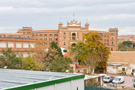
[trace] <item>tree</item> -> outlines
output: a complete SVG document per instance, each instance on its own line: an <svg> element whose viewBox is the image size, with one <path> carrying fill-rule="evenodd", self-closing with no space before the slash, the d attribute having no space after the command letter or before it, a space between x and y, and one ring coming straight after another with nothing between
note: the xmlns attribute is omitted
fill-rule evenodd
<svg viewBox="0 0 135 90"><path fill-rule="evenodd" d="M75 61L80 64L80 61L82 58L81 54L84 49L84 43L82 42L78 42L77 45L70 47L70 50L73 56L74 54L75 58Z"/></svg>
<svg viewBox="0 0 135 90"><path fill-rule="evenodd" d="M119 51L135 51L135 43L134 43L131 41L125 41L123 42L118 44L118 47Z"/></svg>
<svg viewBox="0 0 135 90"><path fill-rule="evenodd" d="M109 49L110 48L106 47L107 46L102 44L99 46L98 53L100 60L97 64L97 69L99 69L106 70L107 62L108 59L110 54L111 54ZM105 72L105 71L104 70L104 72Z"/></svg>
<svg viewBox="0 0 135 90"><path fill-rule="evenodd" d="M29 56L25 58L22 58L23 65L23 69L27 70L31 70L44 71L45 69L45 64L36 60L34 56Z"/></svg>
<svg viewBox="0 0 135 90"><path fill-rule="evenodd" d="M83 42L78 43L73 49L76 51L73 51L77 53L77 57L81 60L81 62L87 65L88 67L89 72L90 74L90 70L89 66L91 66L91 71L92 75L94 73L94 69L99 65L99 68L100 67L104 67L102 66L103 65L106 65L107 60L109 56L110 52L109 48L102 44L101 41L102 40L100 35L96 32L93 32L85 34L83 38L84 38L85 41ZM99 63L101 63L103 64L101 65L97 64Z"/></svg>
<svg viewBox="0 0 135 90"><path fill-rule="evenodd" d="M22 60L21 62L20 58L16 57L17 56L13 53L15 52L12 52L11 48L7 48L6 50L2 50L2 54L4 54L0 56L0 67L3 68L5 66L7 66L7 68L14 69L21 69L22 67Z"/></svg>
<svg viewBox="0 0 135 90"><path fill-rule="evenodd" d="M55 48L58 52L59 56L63 57L63 55L60 47L58 47L56 43L54 42L55 41L51 42L50 48L54 49Z"/></svg>
<svg viewBox="0 0 135 90"><path fill-rule="evenodd" d="M47 51L48 53L47 48L47 47L43 41L37 41L35 47L34 53L35 59L39 61L40 62L44 63L45 59L46 55L47 57Z"/></svg>
<svg viewBox="0 0 135 90"><path fill-rule="evenodd" d="M70 70L71 69L69 65L71 63L72 63L71 59L66 57L58 57L56 61L53 61L51 65L49 66L49 70L55 72L65 72L66 70Z"/></svg>
<svg viewBox="0 0 135 90"><path fill-rule="evenodd" d="M122 44L127 46L130 47L132 46L133 42L131 41L124 41Z"/></svg>

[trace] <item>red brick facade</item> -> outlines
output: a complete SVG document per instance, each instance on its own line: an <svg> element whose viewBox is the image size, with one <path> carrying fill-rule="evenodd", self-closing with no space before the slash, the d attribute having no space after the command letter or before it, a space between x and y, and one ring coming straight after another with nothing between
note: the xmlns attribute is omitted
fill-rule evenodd
<svg viewBox="0 0 135 90"><path fill-rule="evenodd" d="M67 50L69 46L74 45L79 41L83 41L83 34L93 31L95 31L99 33L101 35L102 39L102 43L106 44L106 45L111 48L109 49L112 51L117 51L118 49L118 28L109 28L109 29L108 33L107 31L103 31L89 30L89 24L87 23L86 22L85 27L82 27L80 22L79 24L78 22L74 20L69 23L68 22L66 27L63 27L63 26L62 22L59 23L58 30L33 30L32 27L24 27L21 29L16 33L9 34L5 33L6 34L2 33L0 34L1 36L4 35L11 36L16 37L14 36L19 37L32 38L38 40L43 40L48 47L52 41L55 41L59 46L63 48L67 48Z"/></svg>
<svg viewBox="0 0 135 90"><path fill-rule="evenodd" d="M125 41L131 41L135 43L135 35L119 35L118 38L118 43L121 43Z"/></svg>

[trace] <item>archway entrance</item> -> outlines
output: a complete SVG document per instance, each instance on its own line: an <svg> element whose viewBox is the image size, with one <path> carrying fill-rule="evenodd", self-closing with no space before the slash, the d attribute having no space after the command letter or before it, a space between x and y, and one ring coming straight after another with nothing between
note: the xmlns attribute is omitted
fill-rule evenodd
<svg viewBox="0 0 135 90"><path fill-rule="evenodd" d="M71 46L75 47L76 45L76 43L73 43Z"/></svg>

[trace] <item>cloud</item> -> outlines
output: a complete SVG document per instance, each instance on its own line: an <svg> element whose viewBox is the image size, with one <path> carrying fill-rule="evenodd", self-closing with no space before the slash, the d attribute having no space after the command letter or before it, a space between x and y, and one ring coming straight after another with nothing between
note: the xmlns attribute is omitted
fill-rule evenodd
<svg viewBox="0 0 135 90"><path fill-rule="evenodd" d="M121 31L118 33L125 33L127 29L131 34L131 29L135 29L129 27L134 27L135 19L135 0L0 0L0 27L5 27L0 29L1 30L9 31L10 30L16 32L17 29L21 26L26 25L30 25L34 27L40 27L42 29L48 29L55 28L57 29L58 20L61 16L63 22L66 23L66 22L71 20L72 18L72 13L75 12L75 16L77 20L83 22L81 23L85 23L86 19L87 18L88 18L92 29L108 30L109 27L117 27L124 30L125 31ZM18 27L16 28L13 27Z"/></svg>
<svg viewBox="0 0 135 90"><path fill-rule="evenodd" d="M13 10L13 7L6 7L2 6L4 7L0 6L0 12L5 12Z"/></svg>

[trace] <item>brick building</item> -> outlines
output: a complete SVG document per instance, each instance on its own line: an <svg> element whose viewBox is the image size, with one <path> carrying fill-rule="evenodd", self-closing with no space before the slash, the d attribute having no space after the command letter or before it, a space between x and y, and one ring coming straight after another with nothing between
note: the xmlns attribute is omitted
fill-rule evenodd
<svg viewBox="0 0 135 90"><path fill-rule="evenodd" d="M118 38L118 43L121 43L125 41L131 41L135 43L135 35L119 35Z"/></svg>
<svg viewBox="0 0 135 90"><path fill-rule="evenodd" d="M32 27L24 27L21 29L19 29L17 33L1 33L0 36L6 36L15 37L19 37L32 38L38 40L43 40L48 47L52 41L55 41L59 46L60 47L68 49L69 46L74 45L79 41L83 41L83 34L93 31L97 32L101 35L102 39L102 43L106 44L106 45L111 48L109 49L112 51L117 51L118 49L118 28L109 28L109 30L107 31L103 31L89 30L89 23L86 22L85 27L82 27L81 23L78 23L78 22L74 20L69 23L70 22L67 22L67 26L65 28L62 23L62 22L59 23L58 28L57 30L33 30Z"/></svg>

